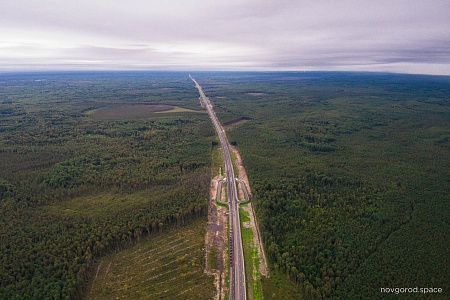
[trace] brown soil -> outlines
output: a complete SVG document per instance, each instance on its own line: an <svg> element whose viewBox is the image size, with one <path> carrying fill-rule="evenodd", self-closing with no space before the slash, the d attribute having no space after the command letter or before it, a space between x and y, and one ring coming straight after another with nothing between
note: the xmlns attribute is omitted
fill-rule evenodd
<svg viewBox="0 0 450 300"><path fill-rule="evenodd" d="M212 275L215 277L214 284L216 291L214 299L221 300L219 299L224 299L227 294L227 288L225 282L228 270L225 266L227 265L227 257L226 252L227 248L228 216L228 208L217 205L216 202L218 183L223 178L220 176L216 176L211 182L208 222L206 230L205 243L205 273ZM211 262L209 261L210 257L210 253L215 250L217 254L217 269L210 269Z"/></svg>
<svg viewBox="0 0 450 300"><path fill-rule="evenodd" d="M240 117L235 119L234 119L223 123L223 126L226 127L232 125L240 124L250 120L252 119L248 117Z"/></svg>

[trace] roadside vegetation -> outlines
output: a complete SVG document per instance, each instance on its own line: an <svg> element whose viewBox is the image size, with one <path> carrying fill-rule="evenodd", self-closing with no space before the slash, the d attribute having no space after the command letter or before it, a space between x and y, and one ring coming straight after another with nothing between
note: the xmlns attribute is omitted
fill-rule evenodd
<svg viewBox="0 0 450 300"><path fill-rule="evenodd" d="M0 299L73 299L81 297L95 260L113 252L119 251L151 234L163 232L169 228L183 226L207 214L210 182L210 151L215 135L208 116L203 112L196 113L200 108L197 92L187 74L167 73L35 73L1 75L0 104L0 260ZM182 107L190 111L181 110L157 112L172 107Z"/></svg>
<svg viewBox="0 0 450 300"><path fill-rule="evenodd" d="M261 284L261 274L259 271L260 258L258 255L258 249L253 237L254 235L253 229L247 224L250 222L249 213L248 211L241 207L239 210L240 215L242 238L244 254L245 264L246 279L247 289L247 294L249 295L249 299L258 300L263 299Z"/></svg>
<svg viewBox="0 0 450 300"><path fill-rule="evenodd" d="M244 161L254 197L253 201L267 253L273 272L271 277L263 280L264 299L316 299L373 299L381 297L379 288L408 286L439 287L448 292L450 276L447 266L450 243L448 217L450 213L449 198L450 138L450 77L354 73L311 73L238 73L232 74L208 73L196 77L205 92L212 100L219 119L225 123L244 118L248 120L228 132L229 139L236 142ZM431 295L437 299L444 299L449 294ZM423 296L410 294L410 298ZM292 288L297 291L293 297Z"/></svg>

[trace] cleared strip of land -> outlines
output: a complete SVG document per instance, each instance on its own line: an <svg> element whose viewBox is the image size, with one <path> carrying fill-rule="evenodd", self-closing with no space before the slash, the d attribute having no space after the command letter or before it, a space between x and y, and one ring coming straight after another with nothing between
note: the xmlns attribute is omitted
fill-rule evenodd
<svg viewBox="0 0 450 300"><path fill-rule="evenodd" d="M204 219L200 219L187 226L152 236L124 250L105 256L98 261L89 284L87 288L88 292L85 299L211 299L213 295L213 277L206 275L203 271L202 264L204 241Z"/></svg>
<svg viewBox="0 0 450 300"><path fill-rule="evenodd" d="M99 108L86 112L90 117L96 120L126 119L140 119L147 118L151 116L156 113L183 113L187 112L194 113L206 113L203 111L198 111L184 108L176 106L166 105L158 105L136 104L127 104L125 105L119 105L103 107Z"/></svg>

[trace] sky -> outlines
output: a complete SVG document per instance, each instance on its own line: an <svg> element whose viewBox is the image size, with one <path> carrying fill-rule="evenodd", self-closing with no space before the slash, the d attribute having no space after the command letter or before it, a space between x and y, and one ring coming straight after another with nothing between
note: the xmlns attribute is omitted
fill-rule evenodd
<svg viewBox="0 0 450 300"><path fill-rule="evenodd" d="M0 13L0 70L158 70L284 70L307 71L311 70L366 71L450 75L450 0L444 0L265 0L38 0L3 1Z"/></svg>

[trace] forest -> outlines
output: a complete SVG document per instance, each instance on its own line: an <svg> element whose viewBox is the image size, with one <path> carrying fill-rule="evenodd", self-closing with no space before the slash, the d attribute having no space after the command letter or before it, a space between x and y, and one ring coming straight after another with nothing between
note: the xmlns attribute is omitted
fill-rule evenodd
<svg viewBox="0 0 450 300"><path fill-rule="evenodd" d="M263 299L376 299L381 298L448 299L450 276L449 266L450 230L450 77L440 76L323 72L197 72L192 73L214 105L218 118L226 127L230 142L238 147L249 177L255 209L271 269L271 277L262 280ZM211 176L211 148L217 144L211 122L199 103L197 90L186 72L41 72L39 73L0 73L0 299L78 299L87 294L86 285L96 260L130 248L145 237L190 224L206 216ZM443 294L381 295L380 288L411 287L443 288Z"/></svg>
<svg viewBox="0 0 450 300"><path fill-rule="evenodd" d="M214 104L218 116L224 123L245 118L245 122L228 130L229 139L237 145L243 158L254 196L253 200L268 257L274 274L284 274L285 279L293 284L301 299L372 299L404 297L410 299L448 299L450 276L448 267L450 240L450 176L450 77L436 76L357 73L310 72L268 73L207 74L196 77ZM263 280L264 298L269 299L294 299L278 275ZM381 287L428 287L443 288L442 294L421 294L391 295L379 293Z"/></svg>
<svg viewBox="0 0 450 300"><path fill-rule="evenodd" d="M207 214L210 179L210 154L214 133L208 117L202 110L198 100L198 95L187 74L167 73L38 73L4 74L0 75L0 227L1 233L0 254L0 299L79 299L85 291L85 287L94 259L125 248L151 233L163 231L167 228L181 226Z"/></svg>

